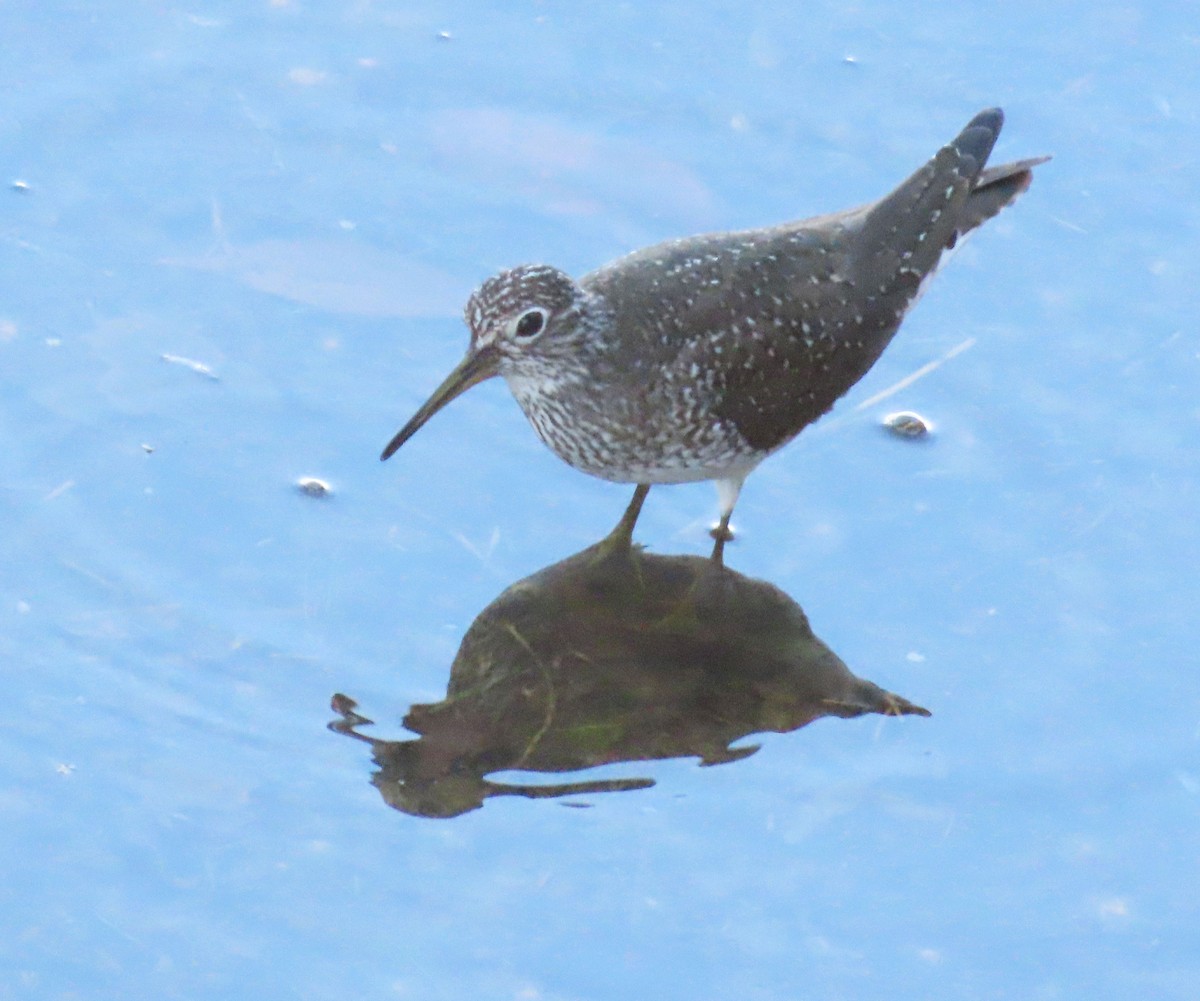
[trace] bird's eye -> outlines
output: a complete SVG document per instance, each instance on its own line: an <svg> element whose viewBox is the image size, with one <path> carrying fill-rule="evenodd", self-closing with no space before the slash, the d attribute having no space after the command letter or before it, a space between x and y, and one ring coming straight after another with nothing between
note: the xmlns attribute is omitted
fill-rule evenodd
<svg viewBox="0 0 1200 1001"><path fill-rule="evenodd" d="M523 339L531 338L541 332L544 327L546 315L542 309L536 308L527 311L520 317L515 326L514 330L516 337Z"/></svg>

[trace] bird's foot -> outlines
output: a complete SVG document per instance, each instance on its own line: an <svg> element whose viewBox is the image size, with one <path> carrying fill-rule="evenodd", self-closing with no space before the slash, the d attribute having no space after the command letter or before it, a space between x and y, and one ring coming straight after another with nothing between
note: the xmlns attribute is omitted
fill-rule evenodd
<svg viewBox="0 0 1200 1001"><path fill-rule="evenodd" d="M710 530L710 535L714 538L715 542L711 556L711 560L718 565L723 565L723 556L726 543L733 540L736 536L729 526L730 516L727 514L722 516L720 522Z"/></svg>

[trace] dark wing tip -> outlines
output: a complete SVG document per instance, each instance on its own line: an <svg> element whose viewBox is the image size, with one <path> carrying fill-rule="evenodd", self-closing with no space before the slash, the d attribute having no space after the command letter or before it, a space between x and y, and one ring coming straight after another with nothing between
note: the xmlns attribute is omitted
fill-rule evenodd
<svg viewBox="0 0 1200 1001"><path fill-rule="evenodd" d="M1004 123L1005 118L1003 110L998 107L992 107L984 110L975 115L966 127L967 129L979 127L988 129L998 134Z"/></svg>
<svg viewBox="0 0 1200 1001"><path fill-rule="evenodd" d="M977 171L985 165L997 140L1004 123L1004 114L1000 108L991 108L980 112L969 122L951 144L959 155L974 160Z"/></svg>

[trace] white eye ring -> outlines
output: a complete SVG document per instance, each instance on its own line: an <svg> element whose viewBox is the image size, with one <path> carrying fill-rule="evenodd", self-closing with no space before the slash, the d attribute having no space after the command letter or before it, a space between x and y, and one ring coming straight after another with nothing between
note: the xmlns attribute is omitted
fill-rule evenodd
<svg viewBox="0 0 1200 1001"><path fill-rule="evenodd" d="M509 330L512 337L519 341L529 341L545 330L548 314L546 310L539 307L535 307L525 311L517 317L510 321Z"/></svg>

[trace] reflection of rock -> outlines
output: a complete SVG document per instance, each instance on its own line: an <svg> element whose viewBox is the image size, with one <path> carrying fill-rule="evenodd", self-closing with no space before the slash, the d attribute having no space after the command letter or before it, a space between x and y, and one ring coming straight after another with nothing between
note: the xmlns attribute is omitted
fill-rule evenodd
<svg viewBox="0 0 1200 1001"><path fill-rule="evenodd" d="M858 677L813 633L801 608L779 589L696 557L650 555L601 543L511 586L480 614L466 634L453 665L446 699L435 704L413 706L403 722L420 740L376 741L353 729L367 721L353 713L352 701L334 702L344 718L333 727L370 743L379 769L373 780L388 803L401 810L428 816L452 816L479 807L488 795L552 796L648 786L651 779L525 786L490 782L484 775L506 769L547 772L573 771L611 762L698 755L704 765L732 761L754 753L756 746L732 748L730 744L753 732L793 730L823 716L851 717L869 713L929 715L927 711Z"/></svg>

